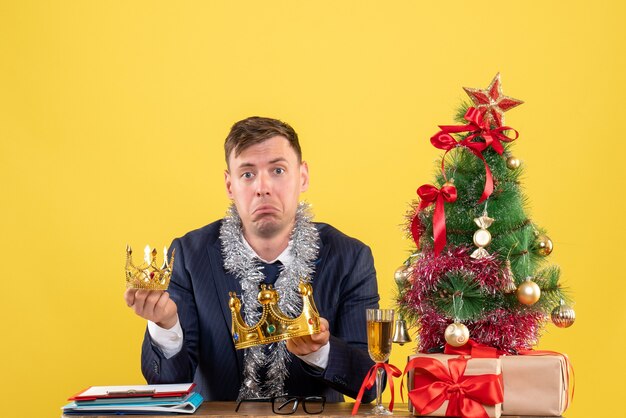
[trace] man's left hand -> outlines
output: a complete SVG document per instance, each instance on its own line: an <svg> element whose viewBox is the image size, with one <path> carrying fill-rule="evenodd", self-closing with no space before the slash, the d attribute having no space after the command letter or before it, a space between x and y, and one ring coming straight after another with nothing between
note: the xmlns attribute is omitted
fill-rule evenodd
<svg viewBox="0 0 626 418"><path fill-rule="evenodd" d="M286 341L286 346L287 350L296 355L301 356L306 355L319 350L320 348L328 343L330 338L329 325L327 320L320 317L320 333L306 336L293 338Z"/></svg>

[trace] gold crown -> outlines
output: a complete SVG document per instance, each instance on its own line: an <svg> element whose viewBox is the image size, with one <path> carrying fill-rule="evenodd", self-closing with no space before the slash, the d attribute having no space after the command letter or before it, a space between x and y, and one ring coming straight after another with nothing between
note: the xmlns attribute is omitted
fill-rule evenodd
<svg viewBox="0 0 626 418"><path fill-rule="evenodd" d="M312 287L309 283L299 282L299 292L302 297L303 303L302 313L296 318L290 318L283 313L277 305L279 298L277 291L270 285L261 285L258 299L262 306L262 313L259 322L252 326L248 326L243 320L241 314L241 302L234 292L229 292L230 299L229 304L232 316L232 334L236 349L241 349L288 339L301 336L316 334L320 332L320 324L319 315L313 299Z"/></svg>
<svg viewBox="0 0 626 418"><path fill-rule="evenodd" d="M126 288L157 290L167 290L169 284L174 262L175 248L172 252L172 255L169 264L167 260L167 249L164 247L164 260L163 265L159 268L156 261L157 252L156 248L150 250L150 246L146 246L144 256L144 262L139 266L134 265L132 259L132 251L131 247L127 245L126 252Z"/></svg>

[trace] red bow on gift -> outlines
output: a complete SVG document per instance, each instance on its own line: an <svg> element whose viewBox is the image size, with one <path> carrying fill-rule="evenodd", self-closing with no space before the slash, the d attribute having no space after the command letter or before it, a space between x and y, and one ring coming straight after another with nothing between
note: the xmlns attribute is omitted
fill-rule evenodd
<svg viewBox="0 0 626 418"><path fill-rule="evenodd" d="M423 209L435 202L435 208L433 218L434 249L435 255L439 255L445 246L446 242L446 228L444 202L450 203L456 201L457 197L457 190L453 185L445 184L442 188L438 190L435 186L429 185L422 185L417 189L417 193L421 199L419 204L418 211L413 218L411 226L411 230L415 243L419 249L420 231L418 214Z"/></svg>
<svg viewBox="0 0 626 418"><path fill-rule="evenodd" d="M354 406L351 414L354 415L357 413L365 390L373 387L376 381L377 370L381 368L385 370L391 391L391 398L389 406L389 411L393 411L394 401L394 392L393 377L397 377L401 376L401 371L395 366L385 363L376 363L369 370L361 386Z"/></svg>
<svg viewBox="0 0 626 418"><path fill-rule="evenodd" d="M467 111L464 117L469 123L466 125L454 126L440 125L440 131L431 138L431 142L435 147L446 151L442 160L442 165L441 169L445 179L445 171L444 164L445 154L456 147L462 146L468 149L484 162L486 174L486 179L484 189L478 203L482 202L490 196L493 191L493 178L489 167L482 153L486 149L490 146L500 155L503 153L504 149L502 142L511 142L520 136L517 131L507 126L503 126L492 129L487 121L484 120L485 111L470 107ZM451 134L462 132L472 132L466 138L458 143ZM511 138L502 133L507 130L512 130L516 135ZM472 142L479 137L483 138L485 142Z"/></svg>
<svg viewBox="0 0 626 418"><path fill-rule="evenodd" d="M414 387L408 395L417 412L421 415L426 415L438 409L447 400L446 416L457 416L465 418L488 418L488 414L482 405L495 405L503 402L503 387L501 375L489 374L470 376L464 375L468 359L462 356L448 360L448 368L441 362L435 359L426 357L417 357L410 360L404 371L414 370Z"/></svg>

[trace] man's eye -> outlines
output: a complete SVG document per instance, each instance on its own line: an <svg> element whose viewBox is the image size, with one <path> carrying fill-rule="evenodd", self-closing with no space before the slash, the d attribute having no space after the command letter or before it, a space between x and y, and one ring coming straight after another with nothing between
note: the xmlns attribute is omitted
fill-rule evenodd
<svg viewBox="0 0 626 418"><path fill-rule="evenodd" d="M242 174L242 177L246 179L250 179L254 176L253 173L249 172L246 172Z"/></svg>
<svg viewBox="0 0 626 418"><path fill-rule="evenodd" d="M283 174L285 171L285 169L283 168L276 168L275 171L276 174Z"/></svg>

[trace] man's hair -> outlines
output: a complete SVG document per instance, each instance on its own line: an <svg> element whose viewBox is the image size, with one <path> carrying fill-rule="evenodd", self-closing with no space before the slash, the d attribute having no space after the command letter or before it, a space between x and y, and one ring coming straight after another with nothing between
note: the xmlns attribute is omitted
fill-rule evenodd
<svg viewBox="0 0 626 418"><path fill-rule="evenodd" d="M297 134L293 128L288 124L276 119L254 116L235 123L232 127L224 143L226 163L229 164L229 157L233 151L236 158L246 149L254 145L276 136L281 136L286 138L298 157L298 161L302 162L302 153Z"/></svg>

